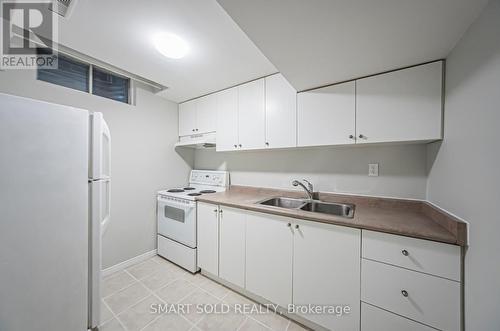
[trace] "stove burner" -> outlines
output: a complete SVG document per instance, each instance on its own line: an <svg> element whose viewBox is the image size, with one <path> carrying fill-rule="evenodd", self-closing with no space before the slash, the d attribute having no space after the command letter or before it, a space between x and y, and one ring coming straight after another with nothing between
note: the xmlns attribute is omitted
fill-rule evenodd
<svg viewBox="0 0 500 331"><path fill-rule="evenodd" d="M166 192L173 193L177 193L184 192L184 190L182 189L170 189Z"/></svg>
<svg viewBox="0 0 500 331"><path fill-rule="evenodd" d="M199 196L203 194L199 193L198 193L194 192L196 193L192 193L186 194L189 196Z"/></svg>
<svg viewBox="0 0 500 331"><path fill-rule="evenodd" d="M184 187L184 190L188 191L191 190L195 190L195 188L193 187Z"/></svg>
<svg viewBox="0 0 500 331"><path fill-rule="evenodd" d="M216 191L214 190L202 190L198 193L206 194L209 193L216 193Z"/></svg>

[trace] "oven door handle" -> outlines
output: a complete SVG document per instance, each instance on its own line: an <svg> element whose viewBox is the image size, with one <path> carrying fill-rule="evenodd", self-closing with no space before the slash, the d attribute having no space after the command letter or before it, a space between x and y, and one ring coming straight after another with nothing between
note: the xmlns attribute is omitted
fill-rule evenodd
<svg viewBox="0 0 500 331"><path fill-rule="evenodd" d="M185 211L189 209L195 208L195 203L192 203L190 202L186 204L187 203L182 203L176 202L172 200L168 200L158 196L157 201L160 203L164 204L165 206L169 206L185 210Z"/></svg>

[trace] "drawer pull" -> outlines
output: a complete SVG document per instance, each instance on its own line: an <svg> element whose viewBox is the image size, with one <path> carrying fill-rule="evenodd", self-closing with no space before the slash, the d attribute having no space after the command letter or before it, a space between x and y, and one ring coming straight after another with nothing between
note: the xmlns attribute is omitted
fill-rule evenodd
<svg viewBox="0 0 500 331"><path fill-rule="evenodd" d="M408 256L409 254L409 252L408 251L404 249L403 251L402 249L402 253L404 256Z"/></svg>
<svg viewBox="0 0 500 331"><path fill-rule="evenodd" d="M287 227L291 227L291 223L287 223Z"/></svg>
<svg viewBox="0 0 500 331"><path fill-rule="evenodd" d="M406 290L402 290L401 292L404 297L408 297L408 292Z"/></svg>

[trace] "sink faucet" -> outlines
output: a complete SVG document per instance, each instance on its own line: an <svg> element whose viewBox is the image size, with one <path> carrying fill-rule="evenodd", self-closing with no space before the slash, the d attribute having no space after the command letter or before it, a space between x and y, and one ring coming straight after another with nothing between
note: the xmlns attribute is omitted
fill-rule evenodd
<svg viewBox="0 0 500 331"><path fill-rule="evenodd" d="M313 195L314 189L313 191L313 186L310 182L305 179L301 180L307 184L307 187L301 182L297 180L294 180L292 183L293 186L301 186L306 192L308 196L308 200L313 200L314 194Z"/></svg>

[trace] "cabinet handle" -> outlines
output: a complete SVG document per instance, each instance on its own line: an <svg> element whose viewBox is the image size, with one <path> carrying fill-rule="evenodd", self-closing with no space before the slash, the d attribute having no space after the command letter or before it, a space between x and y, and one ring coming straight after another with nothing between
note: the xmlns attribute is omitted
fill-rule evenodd
<svg viewBox="0 0 500 331"><path fill-rule="evenodd" d="M234 146L236 149L238 147L236 143Z"/></svg>
<svg viewBox="0 0 500 331"><path fill-rule="evenodd" d="M269 142L265 142L265 145L268 146L269 146Z"/></svg>
<svg viewBox="0 0 500 331"><path fill-rule="evenodd" d="M242 146L242 144L239 144L240 149Z"/></svg>
<svg viewBox="0 0 500 331"><path fill-rule="evenodd" d="M297 225L299 224L295 225L295 229L299 229L299 225Z"/></svg>
<svg viewBox="0 0 500 331"><path fill-rule="evenodd" d="M287 227L291 227L291 223L287 223Z"/></svg>
<svg viewBox="0 0 500 331"><path fill-rule="evenodd" d="M409 294L408 293L406 290L402 290L401 293L404 297L408 297Z"/></svg>
<svg viewBox="0 0 500 331"><path fill-rule="evenodd" d="M199 131L199 129L195 129L195 131Z"/></svg>
<svg viewBox="0 0 500 331"><path fill-rule="evenodd" d="M195 129L192 129L192 132L195 132Z"/></svg>
<svg viewBox="0 0 500 331"><path fill-rule="evenodd" d="M407 256L409 255L409 252L407 250L403 249L402 251L402 255Z"/></svg>
<svg viewBox="0 0 500 331"><path fill-rule="evenodd" d="M218 210L217 209L213 209L215 210L213 211L217 213Z"/></svg>
<svg viewBox="0 0 500 331"><path fill-rule="evenodd" d="M360 138L362 139L366 137L362 134L360 134L359 137Z"/></svg>
<svg viewBox="0 0 500 331"><path fill-rule="evenodd" d="M221 210L220 208L219 213L222 214L223 212L222 208Z"/></svg>
<svg viewBox="0 0 500 331"><path fill-rule="evenodd" d="M354 136L353 135L349 135L350 140L351 139L354 139Z"/></svg>

